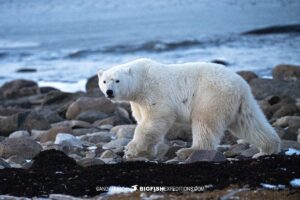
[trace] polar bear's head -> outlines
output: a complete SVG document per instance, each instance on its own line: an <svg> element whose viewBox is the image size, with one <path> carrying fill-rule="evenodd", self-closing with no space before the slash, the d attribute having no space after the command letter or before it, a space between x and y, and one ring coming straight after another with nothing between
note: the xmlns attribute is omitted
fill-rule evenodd
<svg viewBox="0 0 300 200"><path fill-rule="evenodd" d="M118 66L104 71L100 70L98 73L98 77L99 81L98 83L101 90L105 95L105 96L113 101L126 101L131 100L134 89L134 87L131 68Z"/></svg>

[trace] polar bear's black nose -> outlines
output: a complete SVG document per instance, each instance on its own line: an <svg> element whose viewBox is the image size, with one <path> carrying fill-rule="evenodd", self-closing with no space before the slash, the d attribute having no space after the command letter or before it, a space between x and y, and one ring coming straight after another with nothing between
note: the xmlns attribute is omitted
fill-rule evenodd
<svg viewBox="0 0 300 200"><path fill-rule="evenodd" d="M109 97L113 97L113 90L110 90L110 89L106 91L107 96Z"/></svg>

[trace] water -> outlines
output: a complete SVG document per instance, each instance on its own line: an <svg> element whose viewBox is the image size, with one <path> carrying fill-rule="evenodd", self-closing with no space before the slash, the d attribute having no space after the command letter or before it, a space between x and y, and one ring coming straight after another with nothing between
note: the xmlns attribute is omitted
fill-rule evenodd
<svg viewBox="0 0 300 200"><path fill-rule="evenodd" d="M141 0L91 0L87 1L81 0L43 0L0 0L0 85L9 80L20 78L31 79L38 81L40 85L51 85L66 91L84 90L84 85L87 78L93 75L101 68L106 68L138 58L143 57L151 58L164 63L176 63L200 61L210 61L216 59L221 59L227 61L233 70L252 70L263 76L270 76L271 70L274 66L281 63L300 64L300 34L295 33L257 36L248 36L239 34L249 30L275 25L300 24L300 0L223 0L219 1L203 0L165 0L159 1ZM34 73L16 73L19 68L33 68L38 70Z"/></svg>

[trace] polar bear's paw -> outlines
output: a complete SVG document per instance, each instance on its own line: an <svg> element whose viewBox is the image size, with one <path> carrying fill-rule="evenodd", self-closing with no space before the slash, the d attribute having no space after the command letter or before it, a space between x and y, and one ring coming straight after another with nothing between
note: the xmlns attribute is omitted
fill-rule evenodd
<svg viewBox="0 0 300 200"><path fill-rule="evenodd" d="M141 157L151 159L155 156L154 153L153 148L152 148L148 145L137 143L139 142L131 141L125 148L124 154L124 158L128 160Z"/></svg>
<svg viewBox="0 0 300 200"><path fill-rule="evenodd" d="M196 150L192 148L183 148L179 150L176 152L177 158L178 156L178 160L183 161L187 159L192 153L192 152Z"/></svg>

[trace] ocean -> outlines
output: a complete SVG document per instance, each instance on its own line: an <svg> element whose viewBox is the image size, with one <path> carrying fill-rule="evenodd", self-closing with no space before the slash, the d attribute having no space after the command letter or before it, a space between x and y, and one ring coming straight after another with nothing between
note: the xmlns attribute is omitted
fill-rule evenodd
<svg viewBox="0 0 300 200"><path fill-rule="evenodd" d="M149 0L35 0L0 0L0 85L8 81L20 78L34 80L42 86L53 86L65 91L73 92L83 90L87 78L95 74L100 69L104 69L142 57L150 58L165 63L177 63L201 61L224 60L233 71L246 70L251 70L265 77L271 77L271 68L283 63L300 65L300 33L293 33L258 35L246 35L241 33L255 29L278 25L300 24L300 0L221 0L217 1L205 0L163 0L159 1ZM25 73L18 73L18 69L35 69L37 72Z"/></svg>

